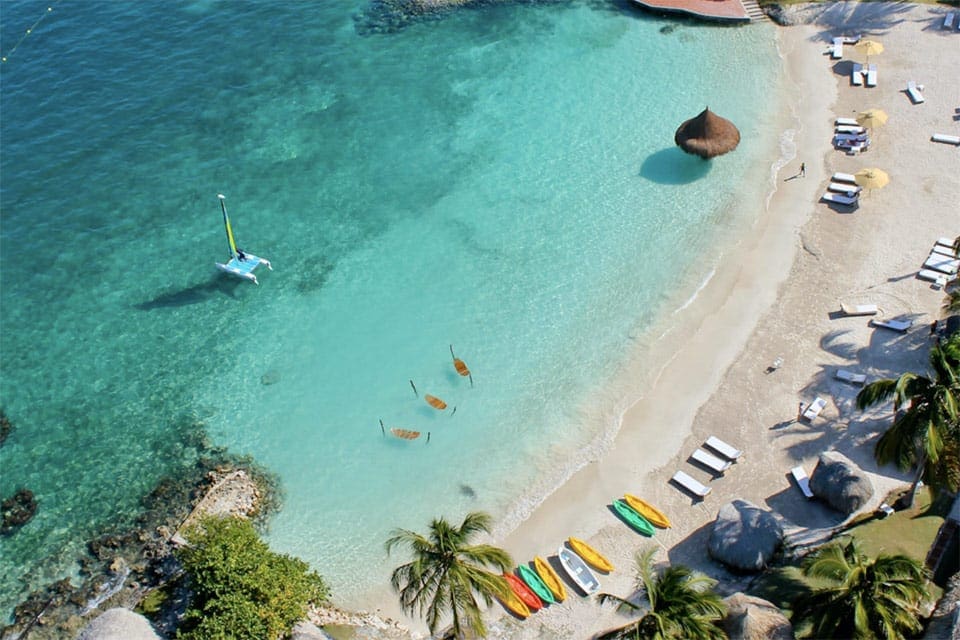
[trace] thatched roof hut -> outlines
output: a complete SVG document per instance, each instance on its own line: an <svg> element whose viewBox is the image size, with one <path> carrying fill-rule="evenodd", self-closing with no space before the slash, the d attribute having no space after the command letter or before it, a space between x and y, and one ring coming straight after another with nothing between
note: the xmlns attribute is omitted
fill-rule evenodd
<svg viewBox="0 0 960 640"><path fill-rule="evenodd" d="M727 606L727 613L721 624L731 640L794 640L794 633L791 623L777 607L765 600L738 592L724 599Z"/></svg>
<svg viewBox="0 0 960 640"><path fill-rule="evenodd" d="M707 108L697 116L686 121L680 125L675 134L675 143L688 153L694 154L706 159L721 155L733 150L738 144L740 140L740 132L732 122L715 114Z"/></svg>

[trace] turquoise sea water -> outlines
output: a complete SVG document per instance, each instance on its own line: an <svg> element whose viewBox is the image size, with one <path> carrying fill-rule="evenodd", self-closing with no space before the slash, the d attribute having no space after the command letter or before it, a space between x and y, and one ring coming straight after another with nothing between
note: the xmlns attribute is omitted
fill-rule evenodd
<svg viewBox="0 0 960 640"><path fill-rule="evenodd" d="M281 477L286 499L268 534L274 548L303 557L332 582L338 601L354 603L389 573L381 545L393 527L423 529L429 518L487 509L504 532L607 440L628 389L616 388L616 372L631 341L710 271L716 246L752 220L737 204L761 201L777 151L778 66L773 27L723 28L654 18L618 3L580 1L466 9L388 33L376 33L371 4L346 2L60 3L2 67L0 186L0 402L17 429L0 452L0 496L27 485L40 501L38 516L15 535L0 539L0 607L6 614L31 586L76 572L74 557L86 538L109 520L130 520L141 497L166 470L194 455L186 435L202 424L215 443L252 456ZM738 124L744 137L737 152L708 164L673 147L674 128L707 106ZM240 245L274 262L259 287L218 274L212 263L227 258L216 193L225 193ZM4 53L48 5L25 0L1 7ZM382 436L379 420L424 433L412 443ZM473 371L474 386L452 369L450 344ZM442 414L422 402L425 392L444 398L451 406Z"/></svg>

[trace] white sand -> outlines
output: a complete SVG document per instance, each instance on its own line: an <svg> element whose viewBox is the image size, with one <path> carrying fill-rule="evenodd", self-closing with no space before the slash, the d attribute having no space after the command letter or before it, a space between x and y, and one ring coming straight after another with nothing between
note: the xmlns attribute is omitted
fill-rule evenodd
<svg viewBox="0 0 960 640"><path fill-rule="evenodd" d="M708 558L705 545L718 508L733 499L743 498L775 513L793 538L839 524L843 518L820 503L806 501L788 477L792 466L803 465L811 473L819 452L833 448L851 457L872 474L876 492L871 509L905 477L893 468L877 469L871 449L884 420L871 421L855 409L856 388L832 378L840 367L876 378L894 376L906 370L924 370L931 322L937 316L944 294L914 277L936 238L960 234L960 149L928 141L933 132L960 134L960 122L951 118L960 103L960 33L939 30L946 8L932 5L840 3L793 8L816 23L777 30L792 94L784 128L794 129L798 158L782 170L769 206L757 201L760 221L689 307L672 318L666 335L637 356L643 358L627 371L646 393L625 415L614 446L601 460L584 468L550 496L512 535L498 541L519 563L555 554L558 545L570 535L586 538L617 566L610 576L601 576L602 590L624 596L632 594L634 553L649 543L662 547L657 559L686 564L720 580L722 593L737 591L745 582ZM575 596L519 622L495 607L486 614L494 638L583 638L628 620L592 599ZM888 187L866 193L858 212L841 214L818 202L832 172L854 173L864 167L880 167L891 175ZM870 152L853 158L831 148L833 120L873 107L887 111L890 121L876 132ZM864 57L848 45L844 59L836 62L823 54L833 35L860 33L883 42L886 51L869 59L880 67L878 88L850 87L849 64ZM607 507L625 492L641 495L668 513L675 526L649 540L631 531ZM717 480L687 459L712 434L744 450L745 456ZM836 318L841 302L879 304L884 317L912 318L915 328L905 335L868 327L868 318ZM706 499L698 502L668 482L678 468L714 488ZM813 424L796 424L797 404L824 397L828 406ZM926 104L913 106L903 91L909 79L924 84ZM395 602L379 602L383 614L398 616ZM639 374L652 362L668 363L656 374ZM769 374L765 369L781 356L783 367ZM790 180L803 160L807 176ZM411 628L423 629L422 622L406 619ZM881 409L869 417L882 419L888 412Z"/></svg>

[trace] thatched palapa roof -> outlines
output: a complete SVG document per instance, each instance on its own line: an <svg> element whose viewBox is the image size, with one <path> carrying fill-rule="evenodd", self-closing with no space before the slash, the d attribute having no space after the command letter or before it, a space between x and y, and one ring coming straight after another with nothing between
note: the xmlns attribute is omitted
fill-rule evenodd
<svg viewBox="0 0 960 640"><path fill-rule="evenodd" d="M715 114L707 108L697 116L686 121L680 125L675 134L675 141L684 151L707 159L724 154L735 149L740 140L740 133L732 122Z"/></svg>

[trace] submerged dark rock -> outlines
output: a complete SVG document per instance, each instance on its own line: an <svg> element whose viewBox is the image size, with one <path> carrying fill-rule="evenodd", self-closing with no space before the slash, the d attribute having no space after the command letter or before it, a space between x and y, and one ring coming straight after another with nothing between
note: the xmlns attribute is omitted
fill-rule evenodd
<svg viewBox="0 0 960 640"><path fill-rule="evenodd" d="M2 523L0 523L0 535L8 535L31 520L35 514L38 505L33 492L25 488L21 488L12 496L4 500L0 506L2 513Z"/></svg>
<svg viewBox="0 0 960 640"><path fill-rule="evenodd" d="M13 425L6 415L4 411L0 408L0 447L2 447L8 437L13 430Z"/></svg>

